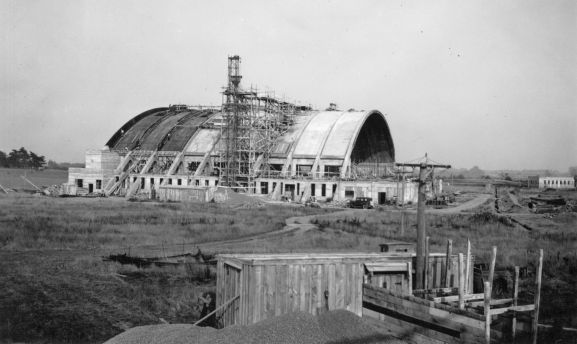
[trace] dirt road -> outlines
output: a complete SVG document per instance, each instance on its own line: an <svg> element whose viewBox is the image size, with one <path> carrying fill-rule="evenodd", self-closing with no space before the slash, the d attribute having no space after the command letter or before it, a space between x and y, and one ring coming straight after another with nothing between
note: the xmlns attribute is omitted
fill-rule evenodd
<svg viewBox="0 0 577 344"><path fill-rule="evenodd" d="M366 213L368 210L348 209L344 209L341 211L329 214L293 217L286 219L286 226L280 230L256 235L249 237L231 240L211 242L199 244L199 247L213 250L220 249L232 248L240 244L255 243L263 239L269 239L275 237L279 237L296 234L301 234L317 227L316 225L310 223L310 220L316 217L348 215L353 215L356 213ZM427 213L432 214L454 214L469 211L482 205L494 197L488 194L479 194L477 197L455 207L440 209L427 209ZM407 212L417 212L413 208Z"/></svg>
<svg viewBox="0 0 577 344"><path fill-rule="evenodd" d="M482 205L489 200L493 198L493 196L488 194L479 194L476 198L459 205L455 207L440 209L433 209L427 210L427 213L438 214L450 214L459 213L464 211L468 211L478 207Z"/></svg>

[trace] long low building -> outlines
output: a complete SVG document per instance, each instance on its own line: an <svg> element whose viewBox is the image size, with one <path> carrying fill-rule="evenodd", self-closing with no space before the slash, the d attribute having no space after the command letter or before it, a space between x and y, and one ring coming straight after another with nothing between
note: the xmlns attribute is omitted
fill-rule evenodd
<svg viewBox="0 0 577 344"><path fill-rule="evenodd" d="M546 188L555 189L574 189L576 186L576 182L575 177L541 176L528 176L528 187L531 188L548 189Z"/></svg>
<svg viewBox="0 0 577 344"><path fill-rule="evenodd" d="M304 108L295 114L283 132L275 138L267 154L261 153L253 166L254 183L246 192L269 195L275 199L289 199L295 201L306 201L311 195L322 201L337 201L359 197L372 197L375 203L381 204L397 200L407 203L417 201L416 183L399 181L393 173L395 150L388 124L382 113L376 110L368 111L317 111ZM69 188L92 193L116 194L130 197L138 193L146 193L155 198L161 187L203 188L219 186L222 171L224 144L221 139L224 129L224 113L216 109L203 109L184 106L171 106L152 109L134 117L114 133L104 149L86 151L86 168L71 168L69 172Z"/></svg>

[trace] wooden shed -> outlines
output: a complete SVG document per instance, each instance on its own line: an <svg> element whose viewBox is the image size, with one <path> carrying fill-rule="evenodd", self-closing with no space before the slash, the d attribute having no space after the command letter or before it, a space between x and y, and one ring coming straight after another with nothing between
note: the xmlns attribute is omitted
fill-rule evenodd
<svg viewBox="0 0 577 344"><path fill-rule="evenodd" d="M223 327L235 324L245 325L255 323L264 319L294 311L301 311L316 314L335 309L346 309L360 316L362 315L362 285L370 269L373 274L395 275L386 280L401 288L410 288L411 255L404 254L358 253L335 253L333 254L229 254L217 256L217 286L216 301L221 310L217 315Z"/></svg>

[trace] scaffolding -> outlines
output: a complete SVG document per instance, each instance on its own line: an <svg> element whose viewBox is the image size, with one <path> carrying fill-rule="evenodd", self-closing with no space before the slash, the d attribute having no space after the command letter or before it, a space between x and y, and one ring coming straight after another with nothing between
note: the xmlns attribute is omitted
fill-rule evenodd
<svg viewBox="0 0 577 344"><path fill-rule="evenodd" d="M264 93L259 93L257 89L252 87L248 90L243 90L240 86L241 77L240 70L240 57L236 55L228 58L228 84L223 93L223 124L221 128L221 146L219 152L219 184L250 193L255 192L255 178L268 175L270 170L268 161L274 147L275 140L287 131L289 126L294 123L294 117L299 111L298 107L291 103L277 99L272 92Z"/></svg>

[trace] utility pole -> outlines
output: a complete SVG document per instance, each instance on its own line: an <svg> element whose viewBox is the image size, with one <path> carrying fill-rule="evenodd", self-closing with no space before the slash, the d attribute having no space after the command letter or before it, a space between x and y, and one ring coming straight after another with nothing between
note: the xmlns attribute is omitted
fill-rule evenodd
<svg viewBox="0 0 577 344"><path fill-rule="evenodd" d="M418 205L417 208L417 249L416 272L416 285L415 289L424 289L425 256L425 244L427 233L426 235L425 220L425 192L426 180L428 176L432 172L435 167L440 168L451 168L451 165L430 164L426 162L420 163L396 163L396 166L406 167L419 167ZM431 171L428 174L427 171Z"/></svg>

